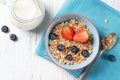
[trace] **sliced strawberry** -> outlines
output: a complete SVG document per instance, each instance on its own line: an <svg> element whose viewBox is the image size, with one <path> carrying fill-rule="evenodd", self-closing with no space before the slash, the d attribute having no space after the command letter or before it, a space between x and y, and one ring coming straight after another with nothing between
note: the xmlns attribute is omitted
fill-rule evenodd
<svg viewBox="0 0 120 80"><path fill-rule="evenodd" d="M71 27L67 25L63 26L63 28L61 32L62 37L67 40L73 40L74 32L74 31L73 27Z"/></svg>
<svg viewBox="0 0 120 80"><path fill-rule="evenodd" d="M79 30L78 33L77 31L73 38L74 41L79 42L87 42L89 38L89 36L87 32L88 31L81 29L83 30Z"/></svg>

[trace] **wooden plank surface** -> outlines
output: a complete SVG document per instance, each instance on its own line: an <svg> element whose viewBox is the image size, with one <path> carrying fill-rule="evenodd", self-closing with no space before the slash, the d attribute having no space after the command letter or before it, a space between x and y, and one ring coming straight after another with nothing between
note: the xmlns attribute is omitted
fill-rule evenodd
<svg viewBox="0 0 120 80"><path fill-rule="evenodd" d="M9 26L10 30L10 32L6 34L0 31L0 80L78 80L74 78L69 74L65 71L55 66L49 62L40 57L39 57L35 54L35 50L39 42L41 35L45 29L47 25L47 24L42 23L40 27L32 31L23 31L17 28L13 25L11 23L9 19L9 17L8 12L9 14L8 8L1 3L0 5L0 29L2 25L6 25ZM46 16L44 20L44 22L49 23L49 22L55 15L65 0L41 0L45 6L46 8ZM120 12L120 0L104 0L105 2L117 10L119 10ZM18 36L18 40L17 42L13 42L9 39L9 35L11 34L14 33ZM1 2L2 2L2 0L0 1Z"/></svg>

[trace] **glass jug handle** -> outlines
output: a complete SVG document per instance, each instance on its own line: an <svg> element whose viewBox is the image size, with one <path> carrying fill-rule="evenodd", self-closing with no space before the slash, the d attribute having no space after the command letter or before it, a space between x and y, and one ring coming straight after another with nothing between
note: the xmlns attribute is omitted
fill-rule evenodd
<svg viewBox="0 0 120 80"><path fill-rule="evenodd" d="M36 14L37 12L36 17L36 18L40 16L42 15L40 14L45 14L45 8L43 4L42 4L40 0L33 0L36 6L37 10Z"/></svg>

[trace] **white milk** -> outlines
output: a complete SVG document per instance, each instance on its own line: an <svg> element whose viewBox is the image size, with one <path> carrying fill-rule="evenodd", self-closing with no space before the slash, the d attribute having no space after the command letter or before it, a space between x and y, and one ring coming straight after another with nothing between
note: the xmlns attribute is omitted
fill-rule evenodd
<svg viewBox="0 0 120 80"><path fill-rule="evenodd" d="M42 21L43 21L45 14L45 9L44 5L39 1L41 0L16 0L16 2L10 6L10 19L13 24L14 25L19 28L23 30L31 30L39 26Z"/></svg>
<svg viewBox="0 0 120 80"><path fill-rule="evenodd" d="M16 16L22 19L29 19L33 17L35 15L36 11L36 6L34 2L32 1L34 0L17 0L14 6L14 11Z"/></svg>

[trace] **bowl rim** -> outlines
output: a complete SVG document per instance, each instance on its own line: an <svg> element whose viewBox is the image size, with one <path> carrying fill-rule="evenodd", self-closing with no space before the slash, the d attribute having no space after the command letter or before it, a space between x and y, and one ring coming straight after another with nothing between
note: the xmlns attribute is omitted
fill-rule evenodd
<svg viewBox="0 0 120 80"><path fill-rule="evenodd" d="M63 69L68 70L77 70L82 69L89 65L90 63L94 61L97 56L98 51L99 51L100 45L100 37L97 29L93 23L94 22L92 22L86 17L80 14L65 14L61 16L60 16L52 21L48 26L45 32L49 31L48 30L51 26L51 25L61 18L63 18L65 16L76 16L74 17L78 16L79 18L79 16L85 19L93 26L97 33L96 33L98 37L99 42L98 43L98 50L95 56L93 59L92 61L91 59L91 62L83 66L83 67L71 69L72 68L66 68L61 66L54 62L54 59L53 61L49 54L47 50L46 44L46 40L44 36L44 44L46 52L48 56L52 63L53 63L57 66Z"/></svg>

